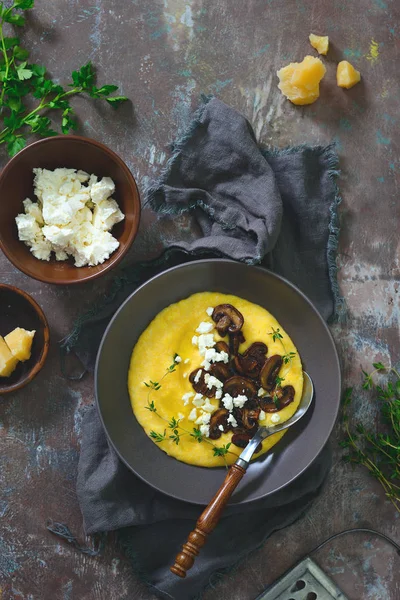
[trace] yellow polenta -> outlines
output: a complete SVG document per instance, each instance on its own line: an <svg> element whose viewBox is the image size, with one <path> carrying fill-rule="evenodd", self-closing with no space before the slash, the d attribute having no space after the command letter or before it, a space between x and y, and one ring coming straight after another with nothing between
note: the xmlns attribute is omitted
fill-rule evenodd
<svg viewBox="0 0 400 600"><path fill-rule="evenodd" d="M244 324L242 330L246 340L238 350L242 352L255 341L264 342L268 347L268 357L275 354L296 353L290 363L282 366L279 376L285 378L284 385L292 385L295 390L295 400L279 412L282 421L288 420L296 410L302 394L303 380L301 360L293 343L282 326L267 310L248 301L232 295L210 292L204 292L195 294L179 302L169 306L159 313L142 334L133 350L129 370L128 385L133 411L138 421L148 435L153 431L168 435L172 433L168 428L168 422L172 417L181 418L180 441L178 445L168 439L157 444L161 450L181 461L191 464L206 467L217 467L225 464L223 457L215 457L211 443L206 441L200 443L188 434L197 426L187 418L193 408L191 401L185 406L182 397L185 393L194 391L188 378L191 372L199 367L203 359L192 340L200 323L206 321L211 322L211 317L206 313L206 309L223 303L232 305L241 312L244 318ZM281 432L272 436L263 442L263 449L256 457L268 451L285 434ZM242 450L232 444L226 457L228 464L233 463ZM220 438L212 441L215 446L221 447L231 441L232 431L222 434ZM273 329L281 328L285 352L279 339L274 341L270 333ZM165 375L168 368L173 362L175 353L182 359L174 372ZM143 383L151 381L162 384L159 390L151 390ZM158 413L147 411L148 401L153 402ZM271 414L267 413L262 425L271 424ZM215 398L210 400L217 409L219 402ZM214 329L213 331L216 340L222 339Z"/></svg>

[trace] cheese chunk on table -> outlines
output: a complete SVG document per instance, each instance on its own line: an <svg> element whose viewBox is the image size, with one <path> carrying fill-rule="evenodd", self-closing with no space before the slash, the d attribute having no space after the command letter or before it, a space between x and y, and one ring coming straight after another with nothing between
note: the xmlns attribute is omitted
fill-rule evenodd
<svg viewBox="0 0 400 600"><path fill-rule="evenodd" d="M3 337L0 335L0 376L5 377L10 376L15 369L18 363L18 359L12 354Z"/></svg>
<svg viewBox="0 0 400 600"><path fill-rule="evenodd" d="M313 103L319 96L319 83L326 73L326 68L320 59L312 56L306 56L301 63L292 63L280 69L277 73L280 81L278 87L282 92L293 104L300 105L305 105Z"/></svg>
<svg viewBox="0 0 400 600"><path fill-rule="evenodd" d="M311 33L309 36L309 39L311 46L317 50L319 54L324 55L326 55L328 51L329 47L329 37L327 36L319 36Z"/></svg>
<svg viewBox="0 0 400 600"><path fill-rule="evenodd" d="M5 336L4 340L12 354L17 360L21 361L25 361L29 359L31 355L31 349L33 338L35 334L35 330L29 331L19 327L17 327L11 332Z"/></svg>
<svg viewBox="0 0 400 600"><path fill-rule="evenodd" d="M349 89L355 85L360 81L361 77L360 72L355 69L349 62L344 60L339 63L337 67L337 86L344 88Z"/></svg>

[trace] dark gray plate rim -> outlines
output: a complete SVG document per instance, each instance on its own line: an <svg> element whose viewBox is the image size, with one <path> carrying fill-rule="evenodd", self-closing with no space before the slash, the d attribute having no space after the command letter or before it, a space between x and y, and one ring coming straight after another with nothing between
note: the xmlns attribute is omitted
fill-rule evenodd
<svg viewBox="0 0 400 600"><path fill-rule="evenodd" d="M226 259L215 258L217 259L203 259L177 265L163 271L147 280L132 292L122 303L113 316L104 333L98 351L95 366L95 393L96 405L103 428L112 447L122 462L137 476L144 482L163 494L174 498L178 500L204 506L208 501L187 500L182 494L164 490L149 478L136 470L123 455L112 438L100 408L98 386L98 371L101 354L108 334L119 314L135 295L152 282L167 275L171 272L190 267L207 263L226 263L240 265L249 269L254 269L278 280L297 294L307 303L319 321L323 328L334 355L334 362L332 366L336 371L338 392L335 404L335 409L329 426L326 430L319 444L318 450L314 451L314 456L307 461L295 474L273 490L265 492L254 498L244 498L235 502L234 498L229 504L249 504L273 494L289 485L308 469L318 456L330 437L339 413L341 392L341 371L339 358L333 337L326 323L314 305L304 293L287 279L261 266L253 266ZM220 472L221 484L225 475L224 467L211 469ZM268 452L250 465L252 466L259 463L269 455ZM307 416L301 420L306 423ZM297 436L292 437L293 444ZM273 448L279 448L280 442ZM284 438L289 438L289 431ZM148 439L144 431L143 436ZM195 465L192 469L199 469ZM268 468L266 464L262 469ZM209 499L213 496L212 492ZM294 342L297 347L296 340Z"/></svg>

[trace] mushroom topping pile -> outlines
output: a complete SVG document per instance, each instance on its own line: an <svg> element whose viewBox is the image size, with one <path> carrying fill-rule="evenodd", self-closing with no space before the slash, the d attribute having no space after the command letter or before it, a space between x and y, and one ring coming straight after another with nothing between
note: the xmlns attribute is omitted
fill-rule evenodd
<svg viewBox="0 0 400 600"><path fill-rule="evenodd" d="M216 440L224 433L232 431L231 443L243 449L258 430L260 420L265 418L265 413L276 413L294 401L295 391L291 385L280 387L279 373L283 364L283 357L277 354L267 357L268 351L266 344L260 341L252 343L243 353L239 352L240 345L246 341L243 334L244 316L231 304L221 304L212 309L207 309L207 313L211 316L218 334L226 340L215 341L211 332L212 323L201 323L196 331L200 336L194 336L192 342L198 346L200 353L204 358L201 366L190 373L189 379L196 394L193 404L198 408L193 409L193 420L197 415L196 409L202 413L195 423L202 423L200 430L212 440ZM210 404L211 397L219 401L219 407ZM203 406L198 398L206 397ZM263 447L260 443L256 452L260 452ZM271 417L276 422L280 417Z"/></svg>

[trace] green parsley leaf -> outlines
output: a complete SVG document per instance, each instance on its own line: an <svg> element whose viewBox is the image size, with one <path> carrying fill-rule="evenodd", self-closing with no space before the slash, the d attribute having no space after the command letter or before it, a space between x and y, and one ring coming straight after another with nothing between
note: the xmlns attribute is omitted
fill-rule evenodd
<svg viewBox="0 0 400 600"><path fill-rule="evenodd" d="M25 60L17 68L17 74L20 81L24 80L29 79L32 77L33 73L31 69L27 69L25 68L27 64Z"/></svg>
<svg viewBox="0 0 400 600"><path fill-rule="evenodd" d="M105 85L100 88L93 86L92 90L89 92L92 97L99 98L108 96L111 93L118 90L118 86L114 85Z"/></svg>
<svg viewBox="0 0 400 600"><path fill-rule="evenodd" d="M3 16L3 20L6 22L16 26L23 26L26 22L25 18L22 15L10 13L5 12Z"/></svg>
<svg viewBox="0 0 400 600"><path fill-rule="evenodd" d="M113 108L117 108L120 104L128 100L129 99L125 96L115 96L113 97L106 97L105 99Z"/></svg>
<svg viewBox="0 0 400 600"><path fill-rule="evenodd" d="M72 74L73 85L77 87L82 87L84 90L93 85L95 77L95 72L91 62L89 62L85 65L78 71L73 71Z"/></svg>
<svg viewBox="0 0 400 600"><path fill-rule="evenodd" d="M14 7L19 9L24 10L30 9L34 7L34 0L14 0Z"/></svg>
<svg viewBox="0 0 400 600"><path fill-rule="evenodd" d="M7 149L9 154L11 157L18 153L23 148L26 146L26 140L21 136L15 137L17 136L12 136L12 138L8 141L7 145Z"/></svg>
<svg viewBox="0 0 400 600"><path fill-rule="evenodd" d="M19 46L15 46L13 49L13 55L16 59L20 60L24 60L28 58L29 56L29 52L25 49Z"/></svg>
<svg viewBox="0 0 400 600"><path fill-rule="evenodd" d="M385 365L381 362L375 362L377 363L373 363L373 367L378 371L382 371L386 370L386 369Z"/></svg>
<svg viewBox="0 0 400 600"><path fill-rule="evenodd" d="M15 46L16 46L19 44L20 40L18 37L4 37L4 46L6 50L8 50Z"/></svg>

